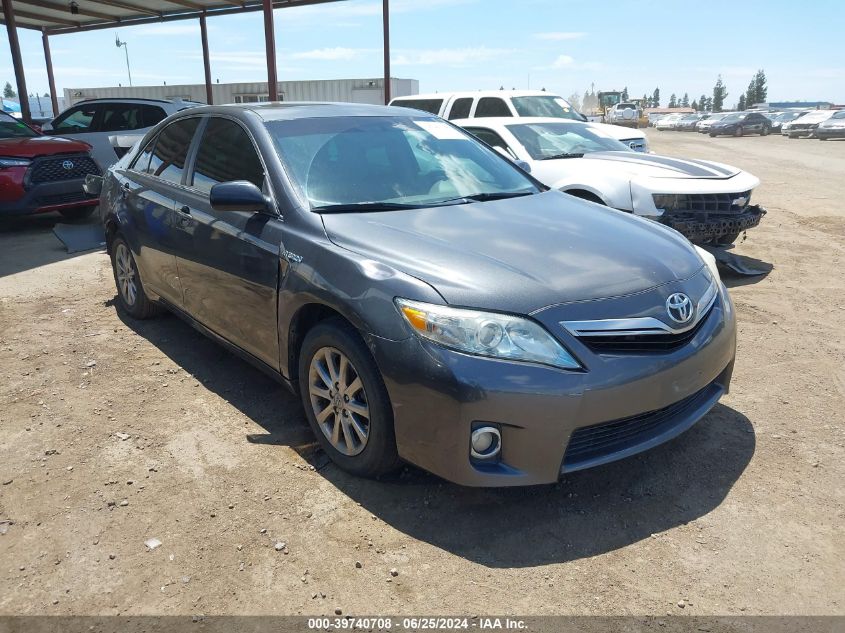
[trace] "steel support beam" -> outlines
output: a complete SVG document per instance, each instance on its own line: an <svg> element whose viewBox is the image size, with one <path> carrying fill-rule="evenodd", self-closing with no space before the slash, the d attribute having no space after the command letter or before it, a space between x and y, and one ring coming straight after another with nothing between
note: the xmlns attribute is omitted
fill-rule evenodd
<svg viewBox="0 0 845 633"><path fill-rule="evenodd" d="M268 76L269 101L278 101L278 82L276 62L275 40L273 10L273 0L263 0L264 27L265 35L266 60Z"/></svg>
<svg viewBox="0 0 845 633"><path fill-rule="evenodd" d="M14 12L12 5L12 0L2 0L3 13L8 35L10 49L20 103L22 119L28 123L32 121L31 116L20 47L16 28Z"/></svg>
<svg viewBox="0 0 845 633"><path fill-rule="evenodd" d="M391 101L390 61L390 30L389 7L389 0L383 0L383 43L384 65L384 96L385 106Z"/></svg>
<svg viewBox="0 0 845 633"><path fill-rule="evenodd" d="M55 117L59 114L58 107L58 101L53 70L49 41L49 37L46 32L42 32L42 38L48 82L53 113L53 117Z"/></svg>
<svg viewBox="0 0 845 633"><path fill-rule="evenodd" d="M212 82L211 78L209 49L206 19L205 14L202 14L199 19L200 23L202 48L203 55L204 71L206 94L206 101L208 105L213 105Z"/></svg>

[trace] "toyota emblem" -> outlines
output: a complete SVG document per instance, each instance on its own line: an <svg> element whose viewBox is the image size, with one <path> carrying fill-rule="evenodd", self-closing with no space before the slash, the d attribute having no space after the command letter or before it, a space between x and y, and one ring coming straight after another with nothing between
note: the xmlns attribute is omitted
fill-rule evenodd
<svg viewBox="0 0 845 633"><path fill-rule="evenodd" d="M693 305L691 300L685 293L674 293L667 298L666 305L667 313L672 320L680 324L684 324L690 321L693 316Z"/></svg>
<svg viewBox="0 0 845 633"><path fill-rule="evenodd" d="M69 160L64 160L62 163L62 167L67 171L73 170L74 166L74 165L73 161Z"/></svg>

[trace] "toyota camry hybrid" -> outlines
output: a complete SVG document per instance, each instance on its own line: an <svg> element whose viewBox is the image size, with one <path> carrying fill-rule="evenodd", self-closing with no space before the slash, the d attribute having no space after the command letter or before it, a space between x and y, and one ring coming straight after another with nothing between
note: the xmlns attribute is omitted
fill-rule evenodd
<svg viewBox="0 0 845 633"><path fill-rule="evenodd" d="M677 436L705 415L729 388L735 353L735 323L732 303L713 263L673 229L549 189L474 137L439 118L411 109L362 105L290 103L200 107L172 115L157 125L99 181L89 177L88 190L98 192L118 294L118 307L136 319L150 317L166 307L298 393L319 444L339 467L360 476L381 476L407 461L460 484L480 486L530 485L557 481L561 474L609 462L643 451Z"/></svg>

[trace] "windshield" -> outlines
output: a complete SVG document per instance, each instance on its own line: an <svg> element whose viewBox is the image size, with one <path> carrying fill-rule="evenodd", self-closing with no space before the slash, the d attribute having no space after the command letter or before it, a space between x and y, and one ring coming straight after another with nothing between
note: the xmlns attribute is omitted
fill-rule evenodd
<svg viewBox="0 0 845 633"><path fill-rule="evenodd" d="M5 113L0 112L0 138L19 138L36 137L37 135L32 129L19 120Z"/></svg>
<svg viewBox="0 0 845 633"><path fill-rule="evenodd" d="M316 212L373 211L401 208L417 208L442 204L455 204L536 193L540 191L534 182L508 161L464 132L439 119L408 117L320 117L304 119L271 121L266 124L279 154L293 183Z"/></svg>
<svg viewBox="0 0 845 633"><path fill-rule="evenodd" d="M582 120L578 114L567 101L560 97L551 96L537 96L513 97L511 100L519 116L524 117L543 117L558 118L576 120Z"/></svg>
<svg viewBox="0 0 845 633"><path fill-rule="evenodd" d="M606 151L631 151L630 147L617 140L598 133L595 129L583 124L559 122L561 123L532 123L508 125L507 129L515 136L534 160L548 160L558 158L580 157L587 153Z"/></svg>
<svg viewBox="0 0 845 633"><path fill-rule="evenodd" d="M740 121L745 119L747 115L743 113L733 113L725 116L721 121L727 122Z"/></svg>

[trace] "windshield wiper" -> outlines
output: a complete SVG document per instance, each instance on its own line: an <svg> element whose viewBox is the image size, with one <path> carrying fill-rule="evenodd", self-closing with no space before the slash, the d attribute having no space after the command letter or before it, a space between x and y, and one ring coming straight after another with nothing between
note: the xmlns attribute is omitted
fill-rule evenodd
<svg viewBox="0 0 845 633"><path fill-rule="evenodd" d="M472 194L435 202L430 206L435 206L451 204L464 204L472 202L482 202L505 199L527 196L537 192L510 192L484 193Z"/></svg>
<svg viewBox="0 0 845 633"><path fill-rule="evenodd" d="M406 203L374 202L368 202L336 204L312 207L312 211L319 213L368 212L417 209L428 207L429 205L412 204Z"/></svg>
<svg viewBox="0 0 845 633"><path fill-rule="evenodd" d="M541 160L568 159L569 158L580 158L584 156L584 153L562 153L550 156L546 156L540 159Z"/></svg>

